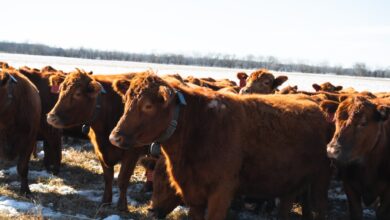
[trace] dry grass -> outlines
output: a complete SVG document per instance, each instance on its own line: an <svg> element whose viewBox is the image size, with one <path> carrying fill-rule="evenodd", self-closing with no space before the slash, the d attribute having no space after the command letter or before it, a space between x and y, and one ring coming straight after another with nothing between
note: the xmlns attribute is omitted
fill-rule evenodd
<svg viewBox="0 0 390 220"><path fill-rule="evenodd" d="M61 216L49 217L49 219L101 219L111 215L118 215L123 219L153 219L148 216L147 206L151 195L139 192L144 180L144 170L141 166L137 166L134 175L132 176L128 190L128 197L133 200L128 202L129 212L118 212L115 207L116 201L115 195L112 205L101 207L99 203L102 195L104 184L101 166L88 142L74 144L65 145L63 151L63 163L61 171L58 176L46 175L46 176L30 178L30 187L36 184L43 184L46 188L34 192L34 187L32 187L33 195L31 198L26 198L18 194L19 187L17 175L6 175L6 177L0 177L0 195L6 196L19 201L31 202L37 205L34 209L17 217L19 219L47 219L47 217L43 217L40 207L46 207L52 209L53 211L61 213ZM246 210L238 213L230 210L228 219L276 219L276 214L266 215L257 211L251 211ZM330 200L329 219L343 219L347 218L345 201L341 200ZM75 191L80 191L91 190L96 191L96 198L92 200L76 192L70 193L63 193L68 189ZM35 171L39 171L44 170L41 159L32 159L30 163L30 170ZM168 216L167 219L174 220L189 219L185 211L177 211ZM0 170L6 170L17 165L15 162L8 162L0 161ZM0 219L11 219L6 215L0 212ZM299 213L301 207L296 205L293 211ZM116 186L117 184L115 179L114 184L114 195L118 191ZM119 172L120 165L115 166L115 172ZM298 219L299 215L295 215L292 219Z"/></svg>

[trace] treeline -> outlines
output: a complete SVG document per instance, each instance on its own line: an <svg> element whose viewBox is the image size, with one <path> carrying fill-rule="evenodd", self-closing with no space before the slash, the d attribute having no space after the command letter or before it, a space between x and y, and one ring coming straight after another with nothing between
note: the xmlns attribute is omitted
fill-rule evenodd
<svg viewBox="0 0 390 220"><path fill-rule="evenodd" d="M367 76L376 77L390 77L390 69L380 69L372 70L368 69L364 63L357 63L351 68L344 68L340 66L318 65L312 65L292 63L282 63L276 58L271 56L267 57L262 57L248 56L244 58L238 58L234 55L216 54L211 54L204 56L187 56L175 54L146 54L132 53L113 51L102 51L98 50L81 48L75 49L66 49L39 44L0 42L0 52L25 54L55 56L71 57L93 59L112 60L127 61L144 62L166 64L191 65L216 67L239 68L249 69L262 68L278 71L313 73L334 73L340 75Z"/></svg>

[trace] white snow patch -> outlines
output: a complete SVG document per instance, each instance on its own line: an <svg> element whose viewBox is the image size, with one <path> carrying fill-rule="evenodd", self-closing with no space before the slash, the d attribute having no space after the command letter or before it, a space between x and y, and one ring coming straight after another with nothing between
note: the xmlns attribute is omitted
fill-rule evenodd
<svg viewBox="0 0 390 220"><path fill-rule="evenodd" d="M100 202L103 194L103 191L95 190L81 190L76 192L80 195L91 201L96 202Z"/></svg>
<svg viewBox="0 0 390 220"><path fill-rule="evenodd" d="M189 212L189 208L184 206L177 206L173 211L173 212L184 213L188 213Z"/></svg>
<svg viewBox="0 0 390 220"><path fill-rule="evenodd" d="M17 201L5 196L0 196L0 212L8 216L12 216L12 217L20 215L22 213L36 213L37 215L41 215L45 217L57 217L61 216L61 213L56 212L48 208L28 202Z"/></svg>
<svg viewBox="0 0 390 220"><path fill-rule="evenodd" d="M37 153L38 160L39 159L43 159L45 154L43 150L41 150L41 151Z"/></svg>
<svg viewBox="0 0 390 220"><path fill-rule="evenodd" d="M103 219L104 220L120 220L121 219L120 216L116 215L113 215L109 216Z"/></svg>
<svg viewBox="0 0 390 220"><path fill-rule="evenodd" d="M36 183L38 184L30 184L29 186L31 190L31 191L36 192L45 192L43 193L50 192L54 192L58 193L62 195L73 194L77 193L77 191L73 188L69 186L64 185L59 187L41 183Z"/></svg>
<svg viewBox="0 0 390 220"><path fill-rule="evenodd" d="M376 215L375 211L371 209L364 209L363 211L363 215L366 217L375 217Z"/></svg>
<svg viewBox="0 0 390 220"><path fill-rule="evenodd" d="M29 178L33 179L40 178L48 178L55 177L51 174L47 173L48 172L44 170L40 171L30 170L28 172ZM17 167L15 166L13 166L6 170L0 170L0 173L5 176L6 175L18 175L17 171Z"/></svg>

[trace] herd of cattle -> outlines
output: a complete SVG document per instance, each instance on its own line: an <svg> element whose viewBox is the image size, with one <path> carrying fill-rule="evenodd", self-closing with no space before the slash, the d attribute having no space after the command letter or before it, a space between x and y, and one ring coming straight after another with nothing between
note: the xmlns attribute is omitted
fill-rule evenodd
<svg viewBox="0 0 390 220"><path fill-rule="evenodd" d="M28 164L38 139L44 140L44 167L55 174L60 172L62 135L89 138L103 169L105 187L101 203L111 203L115 164L121 164L118 182L120 193L117 208L122 211L127 210L126 193L130 178L139 159L149 172L153 191L150 211L157 217L164 217L180 204L188 206L191 219L225 219L232 201L240 198L272 201L279 197L279 215L281 219L289 219L291 207L295 201L302 204L302 219L326 219L328 188L332 177L341 179L348 199L350 219L362 219L362 201L366 206L376 202L376 219L390 219L390 93L360 92L327 83L312 86L317 92L299 91L296 85L278 89L288 78L284 76L276 77L264 68L248 75L242 72L238 73L239 84L229 80L215 80L211 78L182 77L177 74L159 76L149 71L145 72L110 75L96 75L77 69L73 72L66 73L47 66L40 70L27 67L14 68L1 61L0 84L0 159L18 159L17 170L21 178L20 193L31 194L28 183Z"/></svg>

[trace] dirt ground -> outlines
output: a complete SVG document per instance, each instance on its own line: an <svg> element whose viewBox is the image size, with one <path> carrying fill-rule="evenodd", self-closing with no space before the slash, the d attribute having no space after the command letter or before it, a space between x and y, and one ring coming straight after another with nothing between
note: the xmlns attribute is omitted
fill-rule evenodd
<svg viewBox="0 0 390 220"><path fill-rule="evenodd" d="M115 207L118 196L118 190L115 177L114 188L113 205L102 207L99 205L103 190L104 184L101 167L93 152L91 145L88 142L68 143L63 147L63 163L61 171L58 176L54 176L45 172L42 163L42 152L40 152L41 147L38 147L38 158L31 159L30 166L29 179L30 187L33 193L32 198L26 198L18 195L19 186L20 186L15 167L17 163L0 161L0 219L7 219L17 217L20 219L103 219L107 217L110 219L153 219L148 214L147 210L151 193L142 193L141 189L145 180L144 174L144 170L141 166L137 166L135 173L131 178L128 190L128 204L129 212L118 212ZM329 192L329 206L328 219L337 220L348 219L346 197L342 189L340 182L333 180ZM276 210L269 214L265 214L261 210L261 208L253 209L251 204L247 204L247 208L237 211L230 211L228 219L238 219L242 220L251 219L276 219ZM13 205L8 203L4 205L2 199L6 198L13 201L30 204L29 208L17 208L17 213L10 213L6 208ZM188 209L184 207L179 207L166 218L169 219L188 219ZM367 207L364 212L365 219L375 219L373 209ZM293 219L299 219L300 208L299 205L295 205L293 211ZM119 170L119 165L115 167L116 175Z"/></svg>

